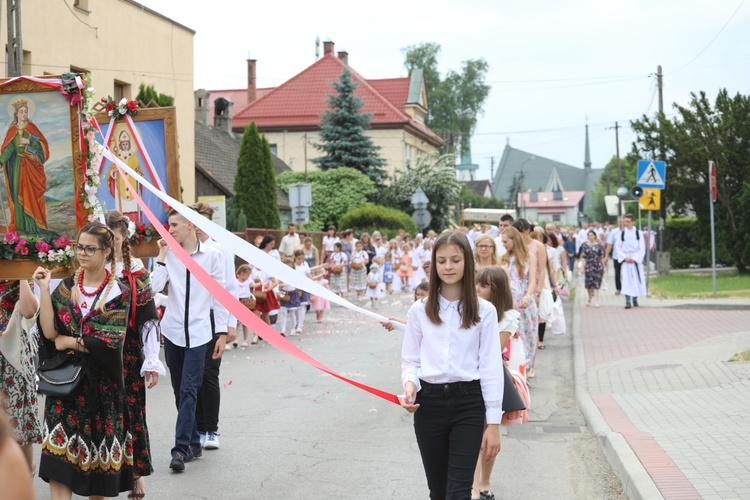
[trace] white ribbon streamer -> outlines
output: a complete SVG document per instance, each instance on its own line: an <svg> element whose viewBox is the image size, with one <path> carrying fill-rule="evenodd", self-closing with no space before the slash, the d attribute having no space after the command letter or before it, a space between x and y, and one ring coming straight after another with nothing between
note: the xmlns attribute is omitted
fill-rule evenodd
<svg viewBox="0 0 750 500"><path fill-rule="evenodd" d="M118 158L109 150L97 144L102 150L103 156L115 163L143 186L168 205L176 210L189 221L219 243L226 249L248 262L252 263L270 275L298 288L369 317L379 322L391 323L396 329L405 330L405 326L397 322L391 322L388 318L355 305L299 273L292 268L282 263L243 239L230 232L176 200L150 183ZM158 224L160 221L151 221Z"/></svg>

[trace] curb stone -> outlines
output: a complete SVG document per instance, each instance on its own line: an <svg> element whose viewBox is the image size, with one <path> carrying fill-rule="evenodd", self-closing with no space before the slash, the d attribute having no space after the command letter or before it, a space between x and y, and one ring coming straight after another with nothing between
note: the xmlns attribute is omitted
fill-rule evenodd
<svg viewBox="0 0 750 500"><path fill-rule="evenodd" d="M621 481L623 490L630 500L643 500L664 499L653 481L623 436L619 433L612 431L588 392L583 344L579 327L581 319L579 308L584 296L583 288L579 286L576 303L574 305L571 331L573 336L574 358L574 381L576 401L589 427L597 438L608 462Z"/></svg>

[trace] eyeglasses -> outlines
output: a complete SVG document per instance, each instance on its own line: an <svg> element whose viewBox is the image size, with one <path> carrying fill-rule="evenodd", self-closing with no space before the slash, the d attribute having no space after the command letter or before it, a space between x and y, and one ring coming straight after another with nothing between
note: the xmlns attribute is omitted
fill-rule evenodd
<svg viewBox="0 0 750 500"><path fill-rule="evenodd" d="M494 248L490 245L478 245L477 248L481 250L484 250L490 249Z"/></svg>
<svg viewBox="0 0 750 500"><path fill-rule="evenodd" d="M83 253L86 256L90 257L95 255L96 251L105 249L103 247L89 246L84 246L77 243L74 248L75 254L79 254Z"/></svg>

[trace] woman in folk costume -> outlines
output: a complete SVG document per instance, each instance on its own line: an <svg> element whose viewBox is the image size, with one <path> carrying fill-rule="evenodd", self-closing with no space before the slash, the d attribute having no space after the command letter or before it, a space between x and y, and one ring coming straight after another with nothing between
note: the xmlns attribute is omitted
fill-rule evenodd
<svg viewBox="0 0 750 500"><path fill-rule="evenodd" d="M47 188L44 164L49 158L49 146L46 138L30 119L30 100L19 99L12 103L14 110L14 117L0 148L0 162L5 174L6 191L10 212L9 231L17 231L24 235L50 234L47 228L46 207L44 196Z"/></svg>
<svg viewBox="0 0 750 500"><path fill-rule="evenodd" d="M50 484L51 500L70 499L72 495L116 497L121 492L132 490L134 482L132 443L123 377L122 357L131 300L129 289L120 283L107 268L107 264L114 265L114 233L99 222L86 225L80 232L75 250L80 266L75 275L64 279L54 291L50 291L51 271L39 266L34 273L34 279L40 290L40 356L53 356L56 351L68 352L82 367L82 382L75 391L65 397L47 397L45 401L42 450L38 476Z"/></svg>
<svg viewBox="0 0 750 500"><path fill-rule="evenodd" d="M0 400L5 399L5 408L15 437L22 449L30 469L33 469L32 445L42 442L41 426L38 414L35 374L32 359L37 347L36 336L31 333L31 324L24 324L35 316L38 306L38 302L27 281L4 281L0 282Z"/></svg>
<svg viewBox="0 0 750 500"><path fill-rule="evenodd" d="M647 295L643 264L645 253L645 243L644 236L641 231L634 227L632 214L626 214L623 219L624 227L619 237L615 241L614 255L616 260L621 263L621 272L622 294L625 295L626 303L625 308L630 310L631 306L638 307L638 297Z"/></svg>
<svg viewBox="0 0 750 500"><path fill-rule="evenodd" d="M142 498L145 494L144 477L153 474L150 449L149 434L146 419L146 382L150 389L157 384L160 375L165 376L167 371L159 359L160 343L160 332L158 315L150 282L150 276L140 259L131 257L128 238L131 221L119 212L114 210L108 212L106 218L107 226L114 232L116 272L117 279L131 290L132 298L123 352L124 379L130 423L130 431L133 441L133 463L135 486L129 498Z"/></svg>

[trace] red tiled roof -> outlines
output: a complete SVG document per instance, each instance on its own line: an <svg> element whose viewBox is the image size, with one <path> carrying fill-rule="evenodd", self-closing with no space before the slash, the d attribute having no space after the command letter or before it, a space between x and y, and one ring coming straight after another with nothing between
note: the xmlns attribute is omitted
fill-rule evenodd
<svg viewBox="0 0 750 500"><path fill-rule="evenodd" d="M286 127L318 127L322 116L328 108L327 99L333 92L332 83L338 81L346 65L334 54L329 53L286 82L261 96L242 109L234 108L233 128L243 128L253 120L260 129ZM371 114L371 125L376 128L380 125L410 125L418 129L435 141L442 142L440 137L423 124L417 122L403 111L409 84L409 78L382 80L376 80L374 85L350 68L353 80L359 84L355 93L364 103L361 112ZM386 95L382 94L377 87L384 90ZM401 100L398 105L392 99Z"/></svg>
<svg viewBox="0 0 750 500"><path fill-rule="evenodd" d="M529 192L519 194L519 206L524 206L530 208L551 209L561 207L573 207L577 206L586 193L583 191L564 191L562 200L553 200L553 192L537 192L537 201L531 201Z"/></svg>
<svg viewBox="0 0 750 500"><path fill-rule="evenodd" d="M407 76L401 78L368 80L368 82L374 89L398 108L403 108L408 98L410 80Z"/></svg>

